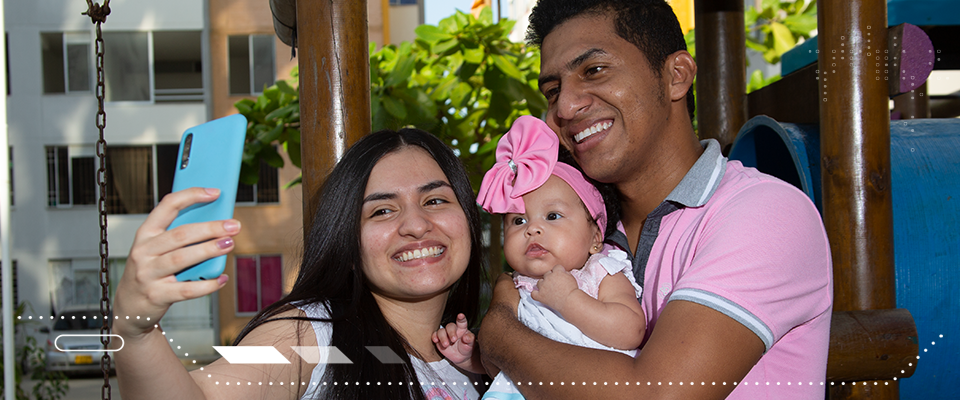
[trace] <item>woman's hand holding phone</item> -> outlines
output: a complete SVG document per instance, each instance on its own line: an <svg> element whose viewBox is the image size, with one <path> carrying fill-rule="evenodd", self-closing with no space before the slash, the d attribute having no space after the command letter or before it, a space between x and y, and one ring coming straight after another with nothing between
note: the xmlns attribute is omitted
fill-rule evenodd
<svg viewBox="0 0 960 400"><path fill-rule="evenodd" d="M218 279L182 282L177 281L175 274L206 259L226 254L235 248L232 237L240 232L240 224L236 219L221 220L189 224L166 230L180 211L194 204L212 202L219 197L220 191L216 189L191 188L166 195L137 231L127 261L124 273L118 285L113 306L114 315L120 317L114 322L113 331L128 340L135 339L152 331L159 320L174 303L204 296L221 288L227 281L227 275L221 275Z"/></svg>

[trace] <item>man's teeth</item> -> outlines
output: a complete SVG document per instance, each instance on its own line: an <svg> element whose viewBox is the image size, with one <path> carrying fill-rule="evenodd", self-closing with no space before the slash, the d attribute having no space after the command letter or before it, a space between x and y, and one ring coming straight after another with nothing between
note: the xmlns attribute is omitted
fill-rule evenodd
<svg viewBox="0 0 960 400"><path fill-rule="evenodd" d="M590 136L596 133L606 129L613 125L610 121L598 123L582 131L574 136L575 141L578 143Z"/></svg>
<svg viewBox="0 0 960 400"><path fill-rule="evenodd" d="M399 261L402 262L429 257L436 257L440 255L445 251L445 247L435 246L432 247L410 251L405 252L395 258Z"/></svg>

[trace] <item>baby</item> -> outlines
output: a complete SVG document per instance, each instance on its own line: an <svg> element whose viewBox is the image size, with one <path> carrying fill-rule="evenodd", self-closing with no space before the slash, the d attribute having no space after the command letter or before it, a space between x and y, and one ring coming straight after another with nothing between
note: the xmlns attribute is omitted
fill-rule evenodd
<svg viewBox="0 0 960 400"><path fill-rule="evenodd" d="M634 356L643 339L645 328L645 318L638 300L642 291L634 279L630 262L624 252L603 244L606 223L605 204L597 188L586 180L580 171L568 164L558 161L559 140L545 123L533 117L525 116L519 118L499 142L496 152L497 163L484 176L478 197L480 207L491 213L504 214L504 252L507 263L515 270L514 281L521 297L517 315L525 325L551 339L575 345L618 351ZM456 323L435 332L432 337L439 350L448 360L467 371L483 373L473 335L467 328L467 321L460 314ZM506 399L521 398L509 379L500 372L483 398Z"/></svg>

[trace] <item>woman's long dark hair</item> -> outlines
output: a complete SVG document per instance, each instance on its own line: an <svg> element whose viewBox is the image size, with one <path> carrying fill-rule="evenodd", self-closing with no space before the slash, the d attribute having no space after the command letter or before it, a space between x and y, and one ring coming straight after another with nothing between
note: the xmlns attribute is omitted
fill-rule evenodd
<svg viewBox="0 0 960 400"><path fill-rule="evenodd" d="M261 324L279 319L304 319L275 317L295 304L299 306L316 303L326 308L329 318L319 320L333 323L332 344L354 363L350 364L327 364L324 379L328 383L322 398L351 399L425 399L409 356L404 358L404 364L383 364L365 346L387 346L397 355L407 355L407 342L386 320L374 298L363 273L361 257L360 228L362 201L372 169L383 156L409 146L419 147L431 155L448 179L463 210L470 228L471 248L469 263L465 272L452 288L443 313L442 323L454 322L457 313L464 313L471 322L476 322L482 271L482 248L479 215L469 179L462 164L448 147L430 133L415 129L403 129L398 132L380 131L362 138L347 151L328 177L321 189L313 223L305 237L302 262L297 279L290 294L260 312L241 332L235 343ZM342 384L346 382L372 382L368 385Z"/></svg>

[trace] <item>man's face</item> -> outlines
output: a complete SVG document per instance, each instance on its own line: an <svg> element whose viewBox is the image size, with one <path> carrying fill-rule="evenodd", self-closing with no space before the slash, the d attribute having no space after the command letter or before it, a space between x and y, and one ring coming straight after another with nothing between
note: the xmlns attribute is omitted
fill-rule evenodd
<svg viewBox="0 0 960 400"><path fill-rule="evenodd" d="M661 131L669 115L669 103L663 92L670 75L667 71L660 78L650 67L648 61L636 46L617 35L614 30L613 19L602 15L583 15L569 20L558 26L544 38L541 50L540 88L549 104L546 122L558 135L562 144L570 150L587 175L602 182L617 183L636 178L650 165L656 165L655 155L659 154Z"/></svg>

